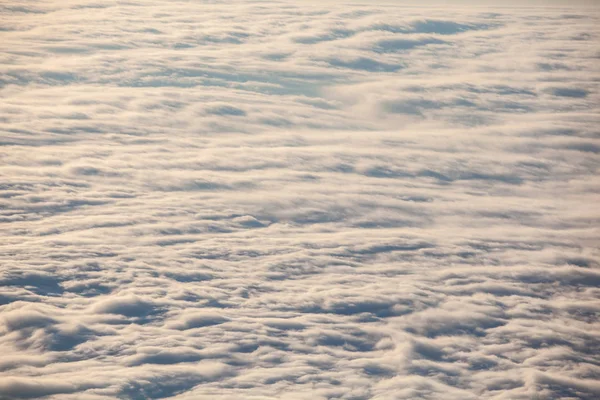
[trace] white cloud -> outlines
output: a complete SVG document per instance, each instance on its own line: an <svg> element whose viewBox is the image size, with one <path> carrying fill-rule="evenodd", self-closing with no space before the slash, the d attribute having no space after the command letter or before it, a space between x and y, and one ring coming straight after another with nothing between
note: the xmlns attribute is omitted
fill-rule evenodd
<svg viewBox="0 0 600 400"><path fill-rule="evenodd" d="M70 399L240 399L434 399L598 398L600 336L598 297L600 256L598 249L599 132L598 10L556 1L554 7L476 6L380 2L376 4L327 2L122 2L47 1L8 3L2 6L0 149L0 399L29 398Z"/></svg>

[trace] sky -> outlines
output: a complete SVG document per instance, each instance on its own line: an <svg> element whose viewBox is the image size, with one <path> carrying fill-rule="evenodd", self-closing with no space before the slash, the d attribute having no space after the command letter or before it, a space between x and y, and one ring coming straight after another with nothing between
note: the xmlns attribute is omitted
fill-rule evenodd
<svg viewBox="0 0 600 400"><path fill-rule="evenodd" d="M147 399L378 399L596 399L600 397L600 176L600 10L590 2L487 2L420 2L130 1L8 1L0 9L0 399L70 400Z"/></svg>

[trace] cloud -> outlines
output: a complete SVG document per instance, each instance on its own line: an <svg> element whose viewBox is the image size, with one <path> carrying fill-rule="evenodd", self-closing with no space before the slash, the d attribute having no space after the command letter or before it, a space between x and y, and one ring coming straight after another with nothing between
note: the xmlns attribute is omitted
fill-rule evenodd
<svg viewBox="0 0 600 400"><path fill-rule="evenodd" d="M11 379L1 383L1 385L3 396L9 396L13 398L37 398L57 394L73 393L77 391L77 388L69 384L59 383L48 381L27 381L15 379Z"/></svg>
<svg viewBox="0 0 600 400"><path fill-rule="evenodd" d="M3 4L0 124L0 399L259 399L463 399L598 398L600 254L598 250L599 132L598 9L563 3L550 7L444 5L348 2L123 2L47 1Z"/></svg>

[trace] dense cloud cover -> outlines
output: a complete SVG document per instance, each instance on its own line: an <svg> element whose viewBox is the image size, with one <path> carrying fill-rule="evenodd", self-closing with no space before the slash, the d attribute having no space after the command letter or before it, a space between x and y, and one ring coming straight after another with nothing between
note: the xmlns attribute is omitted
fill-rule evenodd
<svg viewBox="0 0 600 400"><path fill-rule="evenodd" d="M581 8L483 8L287 2L113 1L10 1L0 4L1 55L0 151L0 398L101 399L503 399L595 399L600 397L600 214L598 206L600 153L600 16L597 10Z"/></svg>

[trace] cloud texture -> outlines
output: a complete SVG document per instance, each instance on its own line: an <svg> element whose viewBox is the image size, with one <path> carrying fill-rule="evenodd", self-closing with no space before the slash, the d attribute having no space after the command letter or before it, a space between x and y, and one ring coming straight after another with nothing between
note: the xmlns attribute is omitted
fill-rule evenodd
<svg viewBox="0 0 600 400"><path fill-rule="evenodd" d="M600 16L596 8L483 8L287 2L111 1L6 1L1 6L0 201L0 399L276 399L595 399L600 397L600 250L599 173L600 133Z"/></svg>

